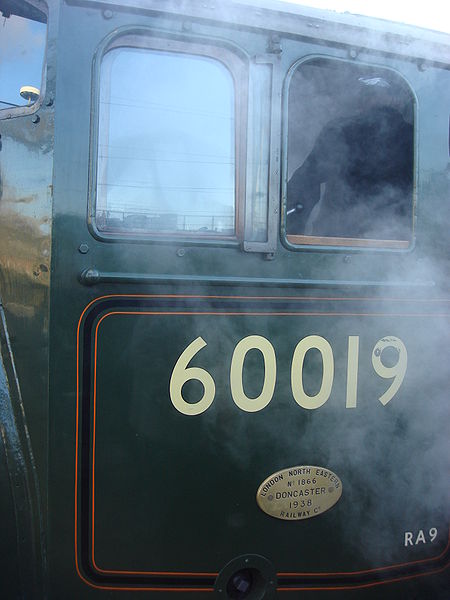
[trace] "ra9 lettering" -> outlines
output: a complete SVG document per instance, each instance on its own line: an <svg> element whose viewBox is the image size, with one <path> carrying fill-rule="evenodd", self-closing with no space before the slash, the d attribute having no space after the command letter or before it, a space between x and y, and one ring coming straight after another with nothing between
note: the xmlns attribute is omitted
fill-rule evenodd
<svg viewBox="0 0 450 600"><path fill-rule="evenodd" d="M238 408L246 412L257 412L266 407L273 398L277 375L277 364L275 351L270 341L261 336L253 335L244 338L236 346L231 357L230 372L230 386L232 398ZM335 375L333 349L327 340L321 336L311 335L300 340L294 349L291 366L291 389L293 398L300 407L309 410L317 409L327 402L331 394ZM198 415L206 411L214 401L216 388L214 380L210 373L201 367L189 366L190 361L208 344L199 336L186 347L176 362L170 378L169 391L172 404L180 413L190 416ZM393 380L388 389L379 397L379 401L385 406L399 390L405 376L407 367L407 353L405 345L399 338L392 336L381 338L375 345L372 352L372 364L375 372L380 378ZM346 408L356 408L357 404L359 349L359 336L348 336L347 365ZM251 398L246 395L243 382L244 361L249 350L256 350L261 353L264 365L261 375L261 393L255 398ZM308 352L313 349L319 351L322 359L322 377L318 391L313 397L306 393L303 383L303 375L305 358ZM202 397L195 403L186 401L182 392L184 384L191 380L199 381L203 387ZM386 366L382 361L381 353L388 348L395 358L394 365Z"/></svg>

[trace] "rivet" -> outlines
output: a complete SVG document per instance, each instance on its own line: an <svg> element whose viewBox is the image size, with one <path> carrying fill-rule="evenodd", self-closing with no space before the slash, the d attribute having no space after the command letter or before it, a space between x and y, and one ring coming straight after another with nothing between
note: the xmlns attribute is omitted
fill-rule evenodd
<svg viewBox="0 0 450 600"><path fill-rule="evenodd" d="M89 249L89 248L88 244L84 243L81 243L78 249L81 254L85 254L88 253Z"/></svg>
<svg viewBox="0 0 450 600"><path fill-rule="evenodd" d="M32 123L36 124L39 123L40 119L40 118L36 113L34 116L33 114L32 120L31 118L32 122Z"/></svg>
<svg viewBox="0 0 450 600"><path fill-rule="evenodd" d="M177 256L181 257L185 256L186 252L187 251L183 248L178 248L176 252Z"/></svg>
<svg viewBox="0 0 450 600"><path fill-rule="evenodd" d="M112 18L113 16L113 11L107 9L102 12L103 17L108 20Z"/></svg>

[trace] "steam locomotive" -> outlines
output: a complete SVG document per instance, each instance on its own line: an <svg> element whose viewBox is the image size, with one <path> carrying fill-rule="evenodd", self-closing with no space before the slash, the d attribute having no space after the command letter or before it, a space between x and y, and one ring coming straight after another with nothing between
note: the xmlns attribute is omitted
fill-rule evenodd
<svg viewBox="0 0 450 600"><path fill-rule="evenodd" d="M0 411L1 598L222 598L227 600L389 598L443 599L449 597L449 363L450 37L446 34L370 18L311 9L270 0L0 0L2 71L0 86Z"/></svg>

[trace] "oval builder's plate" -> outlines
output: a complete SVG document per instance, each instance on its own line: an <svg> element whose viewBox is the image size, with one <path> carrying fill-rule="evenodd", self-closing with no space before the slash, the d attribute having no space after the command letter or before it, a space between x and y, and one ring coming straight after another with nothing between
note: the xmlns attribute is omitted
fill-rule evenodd
<svg viewBox="0 0 450 600"><path fill-rule="evenodd" d="M295 466L278 471L272 474L263 481L257 492L256 497L259 507L267 514L273 517L284 520L300 520L318 516L334 506L341 496L342 492L342 483L339 477L329 469L318 466Z"/></svg>

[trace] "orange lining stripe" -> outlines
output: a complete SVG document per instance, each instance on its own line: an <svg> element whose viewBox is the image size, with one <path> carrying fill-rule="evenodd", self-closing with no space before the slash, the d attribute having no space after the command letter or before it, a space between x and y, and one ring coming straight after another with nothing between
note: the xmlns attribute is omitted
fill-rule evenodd
<svg viewBox="0 0 450 600"><path fill-rule="evenodd" d="M99 568L95 561L94 543L95 521L95 459L96 437L96 414L97 392L97 359L98 337L98 332L100 325L107 317L120 314L131 315L148 315L159 314L164 315L168 313L139 312L119 311L107 313L100 318L96 326L95 334L94 353L94 383L93 406L93 433L92 464L92 538L91 543L92 563L96 570L102 573L111 574L128 574L132 575L136 574L147 575L171 575L175 574L180 576L217 577L218 573L202 572L168 572L146 571L111 570Z"/></svg>
<svg viewBox="0 0 450 600"><path fill-rule="evenodd" d="M346 572L317 572L313 573L307 572L282 572L278 573L278 577L287 577L294 576L311 577L324 576L322 577L333 576L345 576L360 575L377 572L417 564L421 564L432 561L436 561L442 558L450 548L450 529L449 532L449 538L446 546L439 556L402 563L395 564L393 565L365 570ZM447 568L450 564L449 562L443 569Z"/></svg>
<svg viewBox="0 0 450 600"><path fill-rule="evenodd" d="M100 569L95 563L94 556L94 501L95 479L95 434L96 412L96 374L98 330L100 324L106 317L119 314L132 315L146 315L165 316L174 315L257 316L355 316L436 317L448 317L448 314L394 313L348 313L304 312L284 313L268 312L239 312L181 311L112 311L102 316L97 324L95 334L94 359L94 399L92 480L93 484L92 497L92 558L93 564L98 571L103 573L124 574L132 574L198 576L217 576L217 573L160 572L142 571L116 571ZM132 298L162 298L237 299L267 299L276 300L285 299L301 301L308 300L356 300L360 301L371 300L386 301L386 298L343 298L260 296L223 296L160 294L153 295L141 294L114 294L95 298L84 309L78 322L77 333L77 398L76 431L75 490L75 558L76 570L80 578L90 586L99 589L107 589L137 591L158 591L211 592L214 588L194 588L124 587L102 586L92 584L81 574L78 563L77 531L78 461L79 415L79 375L80 331L82 320L88 309L95 303L104 299L125 297ZM320 587L303 587L279 588L279 591L320 590L336 590L355 589L415 578L441 572L450 565L447 565L441 569L430 572L356 586L330 588ZM450 539L446 548L439 556L386 567L381 567L364 571L344 573L279 573L280 577L292 575L312 576L343 575L360 574L386 570L411 564L424 563L437 560L444 555L450 545ZM414 299L391 298L388 300L422 302L428 300ZM436 302L450 302L448 299L432 299Z"/></svg>
<svg viewBox="0 0 450 600"><path fill-rule="evenodd" d="M318 587L300 587L302 586L294 587L278 587L277 590L281 592L288 591L330 591L349 590L362 589L390 583L396 583L402 581L410 580L425 576L441 573L447 569L450 565L449 563L443 567L435 570L408 576L404 576L388 580L389 579L380 581L363 584L357 584L352 586Z"/></svg>

